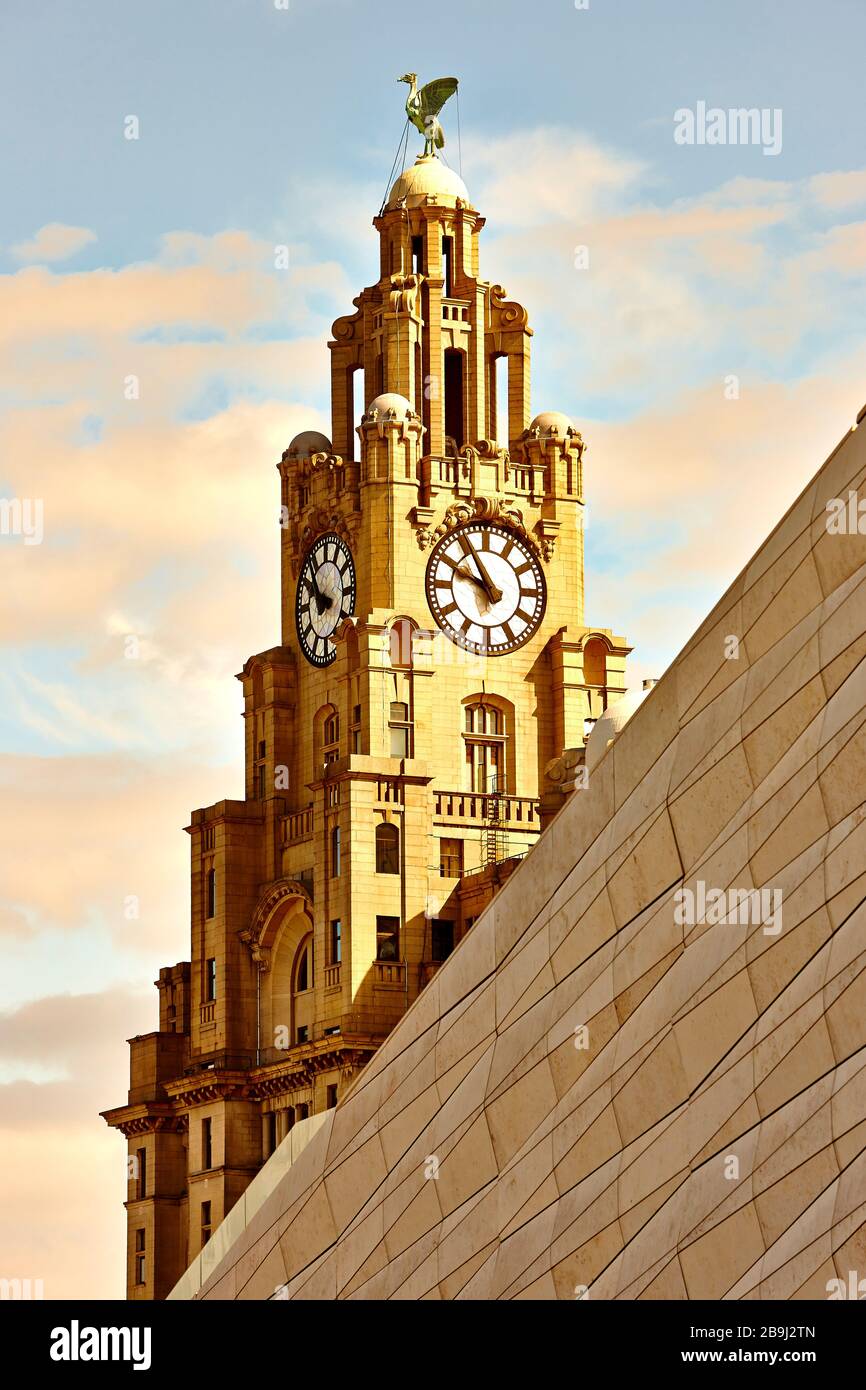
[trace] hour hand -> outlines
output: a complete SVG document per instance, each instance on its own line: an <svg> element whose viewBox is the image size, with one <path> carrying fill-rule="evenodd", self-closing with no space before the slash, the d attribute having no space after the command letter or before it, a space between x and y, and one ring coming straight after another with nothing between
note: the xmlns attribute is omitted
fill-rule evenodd
<svg viewBox="0 0 866 1390"><path fill-rule="evenodd" d="M461 577L473 583L483 596L483 605L481 611L486 612L489 607L489 597L485 586L481 578L470 570L465 562L456 568L455 573Z"/></svg>
<svg viewBox="0 0 866 1390"><path fill-rule="evenodd" d="M316 581L315 577L311 575L311 585L319 614L321 614L327 609L333 607L333 598L327 596L320 590Z"/></svg>

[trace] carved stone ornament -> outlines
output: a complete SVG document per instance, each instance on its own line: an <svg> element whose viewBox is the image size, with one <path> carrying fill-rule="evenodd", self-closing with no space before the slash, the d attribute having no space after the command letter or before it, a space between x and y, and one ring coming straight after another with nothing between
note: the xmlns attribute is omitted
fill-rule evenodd
<svg viewBox="0 0 866 1390"><path fill-rule="evenodd" d="M545 558L537 541L529 534L524 523L522 512L509 500L500 496L479 496L457 501L447 508L442 521L437 527L421 526L416 533L417 544L422 551L432 547L448 532L473 521L486 520L495 521L510 528L520 535L539 557Z"/></svg>
<svg viewBox="0 0 866 1390"><path fill-rule="evenodd" d="M320 507L308 511L304 524L297 529L292 538L291 566L293 577L297 579L303 557L318 536L328 532L333 532L345 541L351 550L355 550L360 518L360 513L351 513L347 517Z"/></svg>
<svg viewBox="0 0 866 1390"><path fill-rule="evenodd" d="M271 948L263 944L267 934L268 925L277 909L283 902L299 899L305 903L312 914L312 900L308 890L304 884L296 880L282 879L265 891L259 899L253 913L250 927L239 932L239 939L250 949L252 961L261 972L268 972L271 964Z"/></svg>
<svg viewBox="0 0 866 1390"><path fill-rule="evenodd" d="M494 328L515 327L527 329L528 325L528 314L526 309L515 301L509 301L506 297L507 291L500 285L491 285L489 293L489 306Z"/></svg>
<svg viewBox="0 0 866 1390"><path fill-rule="evenodd" d="M359 331L362 327L363 311L362 307L363 297L359 296L352 301L357 307L357 313L343 316L334 321L332 328L333 338L339 343L349 343L359 335Z"/></svg>
<svg viewBox="0 0 866 1390"><path fill-rule="evenodd" d="M420 320L421 310L421 286L423 277L416 273L407 274L395 273L390 276L391 289L388 294L388 299L390 312L402 315L408 315Z"/></svg>

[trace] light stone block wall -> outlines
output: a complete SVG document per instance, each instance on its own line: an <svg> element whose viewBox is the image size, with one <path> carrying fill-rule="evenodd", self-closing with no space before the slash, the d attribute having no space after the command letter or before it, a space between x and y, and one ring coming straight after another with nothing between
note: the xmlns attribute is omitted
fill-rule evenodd
<svg viewBox="0 0 866 1390"><path fill-rule="evenodd" d="M866 1268L866 536L828 533L826 502L866 488L866 429L848 434L594 768L588 789L574 795L401 1021L205 1283L200 1297L262 1299L285 1283L290 1299L532 1299L713 1299L826 1297L828 1281ZM781 930L768 910L756 921L682 921L682 889L759 890L781 894Z"/></svg>

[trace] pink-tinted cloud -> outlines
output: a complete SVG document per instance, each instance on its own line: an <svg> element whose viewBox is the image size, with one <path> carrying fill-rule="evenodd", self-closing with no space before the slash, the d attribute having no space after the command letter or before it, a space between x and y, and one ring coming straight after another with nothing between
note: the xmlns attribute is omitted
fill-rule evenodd
<svg viewBox="0 0 866 1390"><path fill-rule="evenodd" d="M11 253L18 261L43 263L60 261L67 259L97 239L95 233L91 229L58 223L51 223L43 226L36 232L31 240L11 246Z"/></svg>

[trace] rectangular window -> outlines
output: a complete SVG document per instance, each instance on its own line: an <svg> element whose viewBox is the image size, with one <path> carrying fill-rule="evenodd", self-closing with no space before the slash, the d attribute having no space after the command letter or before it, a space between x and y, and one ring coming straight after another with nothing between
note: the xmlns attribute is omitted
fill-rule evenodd
<svg viewBox="0 0 866 1390"><path fill-rule="evenodd" d="M213 1156L212 1147L212 1118L207 1118L202 1121L202 1129L201 1133L202 1145L202 1170L210 1170L213 1165L212 1160Z"/></svg>
<svg viewBox="0 0 866 1390"><path fill-rule="evenodd" d="M136 1285L143 1285L146 1281L145 1235L144 1229L138 1229L135 1233L135 1281Z"/></svg>
<svg viewBox="0 0 866 1390"><path fill-rule="evenodd" d="M135 1246L136 1252L144 1252L145 1248L145 1230L141 1228L136 1230L135 1235Z"/></svg>
<svg viewBox="0 0 866 1390"><path fill-rule="evenodd" d="M457 878L463 875L463 840L455 838L442 838L440 842L440 876L447 878Z"/></svg>
<svg viewBox="0 0 866 1390"><path fill-rule="evenodd" d="M410 747L410 735L409 706L404 702L393 701L390 705L389 721L390 735L390 757L407 758L411 756Z"/></svg>
<svg viewBox="0 0 866 1390"><path fill-rule="evenodd" d="M145 1148L141 1148L136 1151L137 1165L137 1198L142 1199L146 1197L147 1193L147 1152Z"/></svg>
<svg viewBox="0 0 866 1390"><path fill-rule="evenodd" d="M384 961L398 961L399 929L399 921L398 917L382 916L377 916L377 960Z"/></svg>
<svg viewBox="0 0 866 1390"><path fill-rule="evenodd" d="M277 1146L276 1112L269 1112L267 1115L267 1156L270 1156L275 1150Z"/></svg>
<svg viewBox="0 0 866 1390"><path fill-rule="evenodd" d="M340 876L341 868L341 835L339 826L333 826L331 833L331 877L335 878Z"/></svg>
<svg viewBox="0 0 866 1390"><path fill-rule="evenodd" d="M309 1030L308 1025L302 1025L297 1028L297 1044L307 1043L309 1036Z"/></svg>
<svg viewBox="0 0 866 1390"><path fill-rule="evenodd" d="M266 792L266 766L262 762L257 769L257 794L259 800L264 799Z"/></svg>
<svg viewBox="0 0 866 1390"><path fill-rule="evenodd" d="M215 958L208 958L205 963L205 1002L212 1002L216 1000L216 962Z"/></svg>
<svg viewBox="0 0 866 1390"><path fill-rule="evenodd" d="M342 938L341 919L332 919L330 925L330 964L341 964Z"/></svg>
<svg viewBox="0 0 866 1390"><path fill-rule="evenodd" d="M216 889L215 868L211 867L207 870L206 881L206 917L211 918L215 916L216 906Z"/></svg>
<svg viewBox="0 0 866 1390"><path fill-rule="evenodd" d="M411 244L412 254L412 269L415 274L423 274L423 248L424 240L423 236L413 236Z"/></svg>
<svg viewBox="0 0 866 1390"><path fill-rule="evenodd" d="M212 1229L212 1221L211 1214L212 1206L211 1201L203 1201L201 1208L201 1246L203 1247L210 1238Z"/></svg>
<svg viewBox="0 0 866 1390"><path fill-rule="evenodd" d="M362 751L361 741L362 737L362 720L361 705L354 705L353 710L351 734L352 742L352 752L358 754Z"/></svg>
<svg viewBox="0 0 866 1390"><path fill-rule="evenodd" d="M454 949L454 924L453 920L434 919L432 926L432 961L437 962L443 962Z"/></svg>
<svg viewBox="0 0 866 1390"><path fill-rule="evenodd" d="M327 1085L326 1102L326 1108L330 1109L336 1107L337 1103L337 1092L338 1088L336 1083Z"/></svg>
<svg viewBox="0 0 866 1390"><path fill-rule="evenodd" d="M452 271L453 251L453 239L450 237L443 237L442 246L444 277L444 297L448 298L453 297L453 275Z"/></svg>

